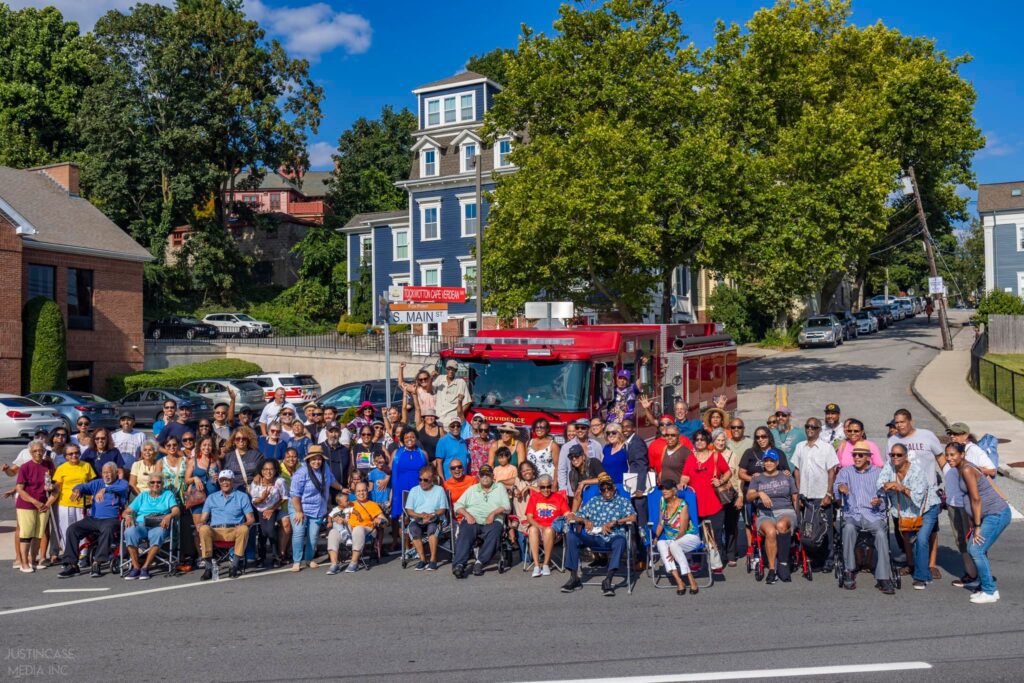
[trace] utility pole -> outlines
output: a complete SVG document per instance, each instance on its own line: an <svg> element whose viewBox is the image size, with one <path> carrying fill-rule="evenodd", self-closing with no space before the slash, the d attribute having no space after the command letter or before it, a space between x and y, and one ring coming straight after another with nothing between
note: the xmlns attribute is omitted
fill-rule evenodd
<svg viewBox="0 0 1024 683"><path fill-rule="evenodd" d="M885 271L884 294L884 299L885 303L889 303L889 268L886 266L884 270Z"/></svg>
<svg viewBox="0 0 1024 683"><path fill-rule="evenodd" d="M475 300L475 312L477 335L482 332L482 223L481 163L482 159L482 153L478 142L475 157L475 205L477 224L475 234L476 267L474 280Z"/></svg>
<svg viewBox="0 0 1024 683"><path fill-rule="evenodd" d="M925 249L929 263L931 277L939 277L932 244L921 197L913 165L909 165L908 173L913 186L918 216L922 229ZM946 312L944 297L940 294L930 294L937 303L938 318L942 339L943 350L952 350L953 348Z"/></svg>
<svg viewBox="0 0 1024 683"><path fill-rule="evenodd" d="M379 296L378 322L383 325L384 340L386 387L386 408L390 410L392 393L391 378L390 332L389 334L390 318L390 310L388 298L383 295Z"/></svg>

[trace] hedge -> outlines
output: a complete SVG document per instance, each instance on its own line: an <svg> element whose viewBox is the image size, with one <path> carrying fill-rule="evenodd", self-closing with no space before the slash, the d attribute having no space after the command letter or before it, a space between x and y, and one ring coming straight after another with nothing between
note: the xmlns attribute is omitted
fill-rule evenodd
<svg viewBox="0 0 1024 683"><path fill-rule="evenodd" d="M25 305L22 317L24 325L22 329L22 384L26 394L36 391L55 391L68 389L68 368L67 333L64 327L64 318L56 301L40 295L29 300Z"/></svg>
<svg viewBox="0 0 1024 683"><path fill-rule="evenodd" d="M365 335L369 326L359 323L339 322L337 326L337 333L347 336L358 336Z"/></svg>
<svg viewBox="0 0 1024 683"><path fill-rule="evenodd" d="M262 368L257 364L237 359L217 359L208 361L177 366L163 369L116 375L110 376L107 381L107 398L113 400L120 398L133 391L147 388L162 387L177 388L188 382L210 378L239 378L254 374L262 374Z"/></svg>

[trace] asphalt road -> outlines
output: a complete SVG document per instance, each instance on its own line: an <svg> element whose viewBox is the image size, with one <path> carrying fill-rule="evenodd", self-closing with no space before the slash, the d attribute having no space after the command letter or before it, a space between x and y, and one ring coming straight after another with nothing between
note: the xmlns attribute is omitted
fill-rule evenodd
<svg viewBox="0 0 1024 683"><path fill-rule="evenodd" d="M723 679L730 672L756 670L745 678L780 679L806 673L805 680L1017 681L1024 660L1024 568L1015 562L1024 541L1024 525L1014 522L991 552L1003 601L986 607L969 604L967 591L951 587L948 575L925 591L902 590L892 598L876 592L865 575L856 591L839 591L827 575L769 586L755 582L742 568L726 570L725 580L695 596L655 590L644 576L633 593L605 599L595 587L567 596L557 592L565 577L530 579L519 570L456 582L445 564L437 574L402 570L396 561L353 576L328 577L320 571L253 573L239 579L199 584L197 575L130 583L111 578L59 581L51 568L28 576L3 567L7 578L0 586L1 678L44 680L283 680L356 679L438 681L527 681L606 678L671 681ZM826 402L839 402L845 414L861 417L876 438L896 407L909 407L922 427L939 428L907 390L914 373L936 352L937 333L912 320L895 330L832 349L782 355L742 366L740 403L748 423L769 411L774 385L787 383L797 419L819 413ZM940 563L947 573L960 570L947 526L943 521ZM18 448L0 445L0 458L9 462ZM12 519L9 501L0 506L0 518ZM48 593L44 590L102 589L94 592Z"/></svg>

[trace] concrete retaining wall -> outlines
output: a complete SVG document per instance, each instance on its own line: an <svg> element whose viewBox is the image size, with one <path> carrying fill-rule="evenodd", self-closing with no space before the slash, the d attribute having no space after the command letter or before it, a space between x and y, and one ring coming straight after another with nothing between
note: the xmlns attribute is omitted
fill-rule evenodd
<svg viewBox="0 0 1024 683"><path fill-rule="evenodd" d="M325 392L336 386L351 382L385 378L384 355L373 352L309 350L283 347L255 346L236 344L196 345L146 344L145 369L157 369L222 358L235 358L256 363L268 372L280 372L310 374L316 378ZM392 376L396 378L400 362L407 362L406 376L408 380L419 367L433 362L437 359L393 353L391 357L392 363Z"/></svg>

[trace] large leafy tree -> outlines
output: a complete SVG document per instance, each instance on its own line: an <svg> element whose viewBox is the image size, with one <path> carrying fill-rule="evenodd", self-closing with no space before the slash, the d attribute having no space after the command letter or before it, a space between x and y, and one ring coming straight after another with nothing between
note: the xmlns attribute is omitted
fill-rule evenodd
<svg viewBox="0 0 1024 683"><path fill-rule="evenodd" d="M391 106L384 106L378 119L359 118L340 136L328 198L337 218L342 224L357 213L403 209L406 205L406 193L395 186L395 181L407 179L411 171L413 134L417 127L416 115L404 108L396 113Z"/></svg>
<svg viewBox="0 0 1024 683"><path fill-rule="evenodd" d="M470 57L466 64L466 69L480 74L503 86L505 85L507 76L507 60L515 57L515 50L506 48L497 48L486 53Z"/></svg>
<svg viewBox="0 0 1024 683"><path fill-rule="evenodd" d="M83 91L91 82L95 56L94 44L87 36L80 36L76 22L65 22L59 10L53 7L13 10L0 2L0 165L23 167L46 164L66 158L80 147L70 125L77 113Z"/></svg>
<svg viewBox="0 0 1024 683"><path fill-rule="evenodd" d="M127 15L112 10L97 22L93 36L103 52L96 83L86 91L78 128L85 145L83 183L96 203L158 254L172 226L193 220L196 212L213 200L213 222L223 230L227 213L221 199L238 170L286 167L304 166L306 132L315 131L321 117L322 89L310 80L306 61L290 59L276 41L267 42L260 25L245 18L240 0L178 0L175 9L149 4L137 4Z"/></svg>
<svg viewBox="0 0 1024 683"><path fill-rule="evenodd" d="M563 4L553 37L526 29L514 56L505 56L505 87L489 114L483 131L492 138L509 131L528 131L530 143L513 149L512 160L520 170L499 180L484 240L483 287L489 303L505 316L512 315L529 299L539 295L571 299L578 304L616 310L625 320L636 320L649 305L652 293L670 277L671 269L688 261L702 248L705 232L718 229L718 189L729 154L705 114L707 94L699 88L695 51L685 46L679 17L660 0L609 0L595 10L581 10ZM663 311L668 306L669 290L663 287Z"/></svg>

